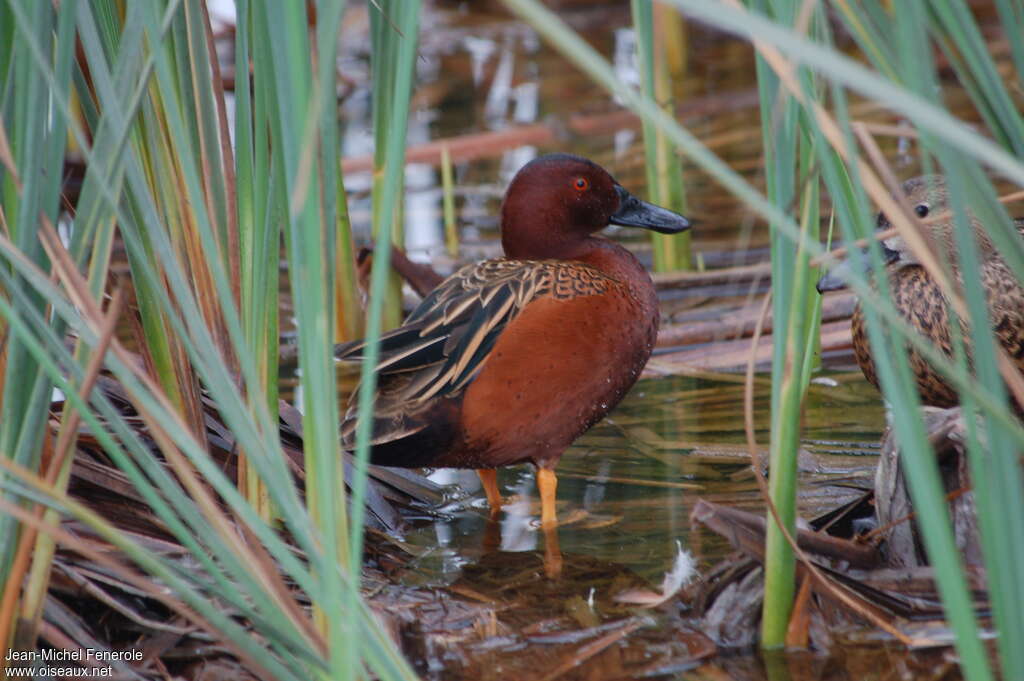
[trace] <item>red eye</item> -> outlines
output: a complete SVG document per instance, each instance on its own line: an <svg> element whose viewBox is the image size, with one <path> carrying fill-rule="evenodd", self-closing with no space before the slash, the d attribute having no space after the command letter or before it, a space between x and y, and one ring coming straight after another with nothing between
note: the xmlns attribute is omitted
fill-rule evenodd
<svg viewBox="0 0 1024 681"><path fill-rule="evenodd" d="M586 178L580 177L575 180L573 185L576 190L580 191L584 191L588 189L590 185L589 181Z"/></svg>

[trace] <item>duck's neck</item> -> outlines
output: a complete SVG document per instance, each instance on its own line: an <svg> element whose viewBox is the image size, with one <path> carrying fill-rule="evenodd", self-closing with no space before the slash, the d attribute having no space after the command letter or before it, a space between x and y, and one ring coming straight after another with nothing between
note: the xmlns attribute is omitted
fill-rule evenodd
<svg viewBox="0 0 1024 681"><path fill-rule="evenodd" d="M648 272L630 251L614 242L601 237L592 236L584 240L580 245L579 251L566 259L579 261L598 269L613 278L626 282L650 285L651 280Z"/></svg>
<svg viewBox="0 0 1024 681"><path fill-rule="evenodd" d="M506 258L521 260L561 260L582 262L602 271L610 277L623 281L649 283L650 278L648 273L633 254L623 247L605 238L591 235L583 238L575 237L569 238L552 236L538 246L535 238L526 249L513 240L502 241Z"/></svg>

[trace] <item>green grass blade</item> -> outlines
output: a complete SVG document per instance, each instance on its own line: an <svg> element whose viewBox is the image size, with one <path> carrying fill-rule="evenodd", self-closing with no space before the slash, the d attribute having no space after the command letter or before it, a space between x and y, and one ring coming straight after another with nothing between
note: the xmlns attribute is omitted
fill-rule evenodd
<svg viewBox="0 0 1024 681"><path fill-rule="evenodd" d="M378 229L371 275L371 291L367 313L367 352L362 364L362 372L358 398L359 414L372 413L373 394L376 388L376 376L372 369L376 366L379 354L377 343L385 317L385 299L381 294L389 268L390 246L395 236L392 229L398 216L405 171L405 147L410 99L415 64L420 5L420 0L382 0L376 31L388 35L391 55L382 60L395 66L393 78L385 78L383 86L393 88L386 108L390 115L388 119L378 119L375 113L375 126L382 126L382 132L375 127L375 137L383 142L382 161L375 173L381 173L379 209L375 223ZM357 423L356 440L356 468L358 473L353 483L353 548L361 545L363 518L363 497L365 490L365 469L369 460L370 427L373 419L363 418ZM388 20L396 22L392 28Z"/></svg>
<svg viewBox="0 0 1024 681"><path fill-rule="evenodd" d="M1024 3L1020 0L996 0L996 3L1004 33L1010 46L1015 67L1018 85L1024 87L1024 42L1016 38L1024 34Z"/></svg>
<svg viewBox="0 0 1024 681"><path fill-rule="evenodd" d="M955 70L961 83L967 88L989 129L1001 144L1019 156L1024 155L1024 120L1004 84L971 11L963 0L937 0L928 4L928 10L933 20L933 30ZM1010 43L1020 43L1019 39Z"/></svg>
<svg viewBox="0 0 1024 681"><path fill-rule="evenodd" d="M1024 599L1024 574L1020 569L1024 556L1024 479L1011 434L983 410L985 446L973 449L971 463L988 580L995 620L999 634L998 643L1003 674L1007 679L1024 676L1024 612L1014 605ZM978 251L966 211L968 205L978 205L983 202L976 200L978 180L987 183L983 176L972 178L957 167L957 159L947 157L945 166L950 183L952 204L957 222L956 236L958 256L963 279L965 298L972 320L970 331L973 363L979 379L994 395L1008 398L998 367L996 349L992 334L993 322L988 313ZM971 422L973 410L966 410L967 420ZM940 149L936 149L940 156L947 155Z"/></svg>
<svg viewBox="0 0 1024 681"><path fill-rule="evenodd" d="M668 41L681 39L682 35L671 35L671 30L681 28L676 10L669 6L649 0L632 0L632 14L636 38L641 85L644 95L658 102L664 110L670 112L674 110L674 99L672 89L673 76L682 76L670 72L671 60L668 53ZM683 214L687 212L681 162L662 132L646 120L642 124L645 153L645 165L649 197L652 202ZM654 270L659 271L690 269L689 235L664 235L654 233L650 235L654 256Z"/></svg>

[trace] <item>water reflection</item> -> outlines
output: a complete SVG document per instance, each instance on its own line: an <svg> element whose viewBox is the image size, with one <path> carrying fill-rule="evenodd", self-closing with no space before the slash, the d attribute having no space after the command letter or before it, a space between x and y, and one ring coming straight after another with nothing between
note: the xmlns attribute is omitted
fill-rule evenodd
<svg viewBox="0 0 1024 681"><path fill-rule="evenodd" d="M761 502L746 453L741 414L742 384L733 380L678 378L642 380L613 413L581 438L565 453L558 467L558 538L562 552L617 563L657 583L673 562L678 539L705 565L721 557L730 547L717 535L690 528L688 516L697 497L759 511ZM857 374L835 374L835 385L814 385L805 420L810 437L804 441L801 459L801 515L807 519L857 496L856 482L867 485L874 468L873 448L884 426L884 415L876 396ZM478 478L473 471L438 470L431 475L437 483L459 485L466 497L431 526L413 529L406 539L426 552L415 567L416 579L446 584L486 553L489 513ZM540 508L531 467L523 465L499 470L499 483L505 503L498 518L501 551L524 552L543 550L546 544L538 523ZM756 399L758 439L767 444L767 385L761 380ZM832 435L826 440L818 438L827 430Z"/></svg>

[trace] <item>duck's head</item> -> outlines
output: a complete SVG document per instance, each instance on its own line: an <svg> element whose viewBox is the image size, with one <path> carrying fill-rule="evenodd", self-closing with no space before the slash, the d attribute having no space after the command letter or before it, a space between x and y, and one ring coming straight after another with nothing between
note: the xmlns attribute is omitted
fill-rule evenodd
<svg viewBox="0 0 1024 681"><path fill-rule="evenodd" d="M903 184L903 191L916 216L923 220L927 218L923 233L931 248L948 259L953 268L957 269L957 251L954 230L955 220L950 202L946 178L941 175L928 175L910 179ZM920 264L919 260L899 234L882 242L888 269L895 269L908 265ZM980 255L983 259L995 254L996 250L982 225L972 212L968 210L968 217L971 223ZM882 213L878 213L877 228L880 232L891 227L890 220Z"/></svg>
<svg viewBox="0 0 1024 681"><path fill-rule="evenodd" d="M537 158L520 169L508 187L501 211L501 232L503 249L507 257L518 259L571 259L585 247L589 236L611 224L648 229L667 234L678 233L689 228L690 222L681 215L638 199L625 189L602 167L584 158L567 154L549 154Z"/></svg>
<svg viewBox="0 0 1024 681"><path fill-rule="evenodd" d="M928 220L923 223L923 235L933 251L946 257L955 271L957 264L953 218L945 176L940 175L927 175L913 178L903 184L902 191L914 213L920 220ZM901 235L897 234L880 242L887 271L892 272L904 267L920 264L920 260ZM817 286L819 293L844 287L852 263L848 259L820 279ZM996 253L995 248L977 219L969 211L968 215L972 224L981 256L986 258ZM877 231L887 230L892 226L887 216L880 212L877 217L876 226ZM867 263L868 257L863 253L862 262Z"/></svg>

